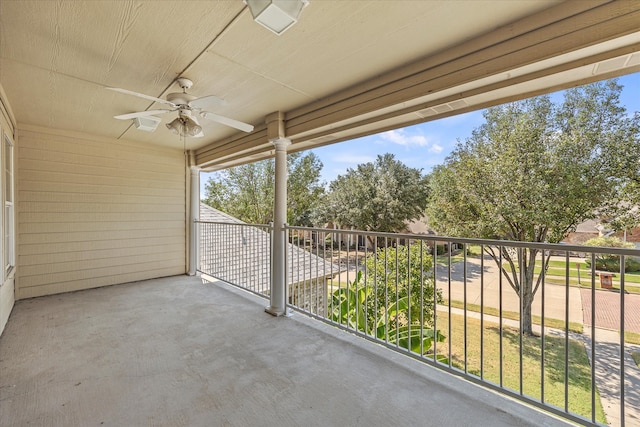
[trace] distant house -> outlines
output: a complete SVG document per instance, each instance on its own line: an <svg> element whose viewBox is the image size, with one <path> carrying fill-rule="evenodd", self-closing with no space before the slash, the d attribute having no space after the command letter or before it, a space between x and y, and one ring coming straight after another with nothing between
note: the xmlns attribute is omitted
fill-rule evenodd
<svg viewBox="0 0 640 427"><path fill-rule="evenodd" d="M265 227L249 225L230 215L201 203L200 208L201 234L200 249L200 270L212 276L260 294L269 295L270 289L271 267L270 263L271 239L270 234ZM328 286L332 278L339 274L344 269L294 245L289 243L287 253L287 278L289 303L316 314L326 314L326 309Z"/></svg>
<svg viewBox="0 0 640 427"><path fill-rule="evenodd" d="M352 247L357 243L358 248L367 248L369 251L375 249L373 242L366 237L366 233L353 232L354 228L343 226L333 222L328 222L322 227L336 230L332 235L332 240L345 246ZM432 230L427 224L426 216L419 219L406 222L404 228L400 230L394 230L393 233L404 234L411 234L427 236L435 236L437 233ZM407 241L403 238L397 238L399 239L388 242L391 246L398 244L405 245ZM445 247L448 247L449 241L438 241L437 244L441 244Z"/></svg>
<svg viewBox="0 0 640 427"><path fill-rule="evenodd" d="M608 227L607 223L597 219L590 219L578 224L574 232L569 233L567 237L563 241L564 243L581 245L588 240L595 237L604 237L613 236L626 241L636 243L636 247L640 242L640 227L635 227L625 231L618 231L616 232Z"/></svg>
<svg viewBox="0 0 640 427"><path fill-rule="evenodd" d="M575 245L582 245L588 240L595 237L601 236L604 230L602 226L598 220L594 219L589 219L577 225L576 230L568 234L563 241L565 243Z"/></svg>

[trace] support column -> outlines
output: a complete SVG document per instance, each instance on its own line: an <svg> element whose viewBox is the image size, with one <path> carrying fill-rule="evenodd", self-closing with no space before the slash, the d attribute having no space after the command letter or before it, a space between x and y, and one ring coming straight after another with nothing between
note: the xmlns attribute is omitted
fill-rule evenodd
<svg viewBox="0 0 640 427"><path fill-rule="evenodd" d="M271 276L270 306L266 307L265 311L275 316L280 316L287 315L287 290L286 253L286 231L284 227L286 223L287 213L287 147L291 144L290 140L282 137L278 137L269 141L275 145L275 190L272 257Z"/></svg>
<svg viewBox="0 0 640 427"><path fill-rule="evenodd" d="M190 222L189 257L189 262L188 275L192 276L196 274L199 266L199 225L197 222L199 218L200 192L200 168L191 165L190 172Z"/></svg>

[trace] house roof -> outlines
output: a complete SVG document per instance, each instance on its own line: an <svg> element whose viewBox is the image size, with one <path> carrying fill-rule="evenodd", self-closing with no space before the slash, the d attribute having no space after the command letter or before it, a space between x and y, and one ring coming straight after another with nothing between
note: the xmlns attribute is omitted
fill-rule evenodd
<svg viewBox="0 0 640 427"><path fill-rule="evenodd" d="M149 1L137 2L78 0L42 1L0 1L0 86L6 91L13 121L23 128L43 127L91 135L109 140L120 139L195 151L195 164L209 171L274 156L270 138L282 135L292 140L292 152L445 117L579 84L640 70L640 1L565 1L554 0L412 1L345 1L311 0L296 25L279 37L252 21L251 13L242 1ZM256 125L250 134L201 119L205 137L181 139L162 125L175 118L176 112L159 116L164 121L153 134L136 129L130 120L115 120L114 115L167 107L152 101L109 91L104 87L118 87L160 98L180 90L174 80L181 75L195 82L189 92L195 96L217 95L228 102L211 108L212 112Z"/></svg>
<svg viewBox="0 0 640 427"><path fill-rule="evenodd" d="M271 245L270 234L264 229L268 226L251 226L228 214L201 203L200 208L201 243L200 245L202 270L218 278L256 290L263 286L268 286L270 279L270 251ZM287 247L287 283L291 285L307 281L333 277L346 269L336 264L329 262L295 245L289 243Z"/></svg>
<svg viewBox="0 0 640 427"><path fill-rule="evenodd" d="M600 230L601 222L595 219L589 219L582 222L576 226L575 232L577 233L600 234Z"/></svg>

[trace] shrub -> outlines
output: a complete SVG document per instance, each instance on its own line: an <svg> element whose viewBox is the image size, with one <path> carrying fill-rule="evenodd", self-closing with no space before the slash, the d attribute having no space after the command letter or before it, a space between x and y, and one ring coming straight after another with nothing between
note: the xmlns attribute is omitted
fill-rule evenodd
<svg viewBox="0 0 640 427"><path fill-rule="evenodd" d="M617 248L627 248L631 249L635 247L635 245L631 243L623 241L615 237L597 237L588 240L583 244L587 246ZM595 259L596 265L596 269L611 272L620 272L620 258L618 255L602 253L604 254L596 254ZM640 262L628 257L625 260L625 272L640 271ZM585 260L587 267L591 268L591 256L587 256Z"/></svg>

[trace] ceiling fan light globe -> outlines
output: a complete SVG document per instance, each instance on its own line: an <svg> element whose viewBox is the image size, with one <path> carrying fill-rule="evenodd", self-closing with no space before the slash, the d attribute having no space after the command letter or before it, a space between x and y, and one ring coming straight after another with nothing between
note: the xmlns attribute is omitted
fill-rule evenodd
<svg viewBox="0 0 640 427"><path fill-rule="evenodd" d="M189 123L185 125L185 132L187 136L195 137L197 135L202 133L202 128L198 125L193 125Z"/></svg>
<svg viewBox="0 0 640 427"><path fill-rule="evenodd" d="M182 120L184 124L184 131L185 135L193 137L201 133L202 133L202 128L199 124L196 119L190 115L183 115Z"/></svg>
<svg viewBox="0 0 640 427"><path fill-rule="evenodd" d="M166 126L170 131L172 133L176 135L179 135L182 124L179 119L175 119L171 122L166 124Z"/></svg>

